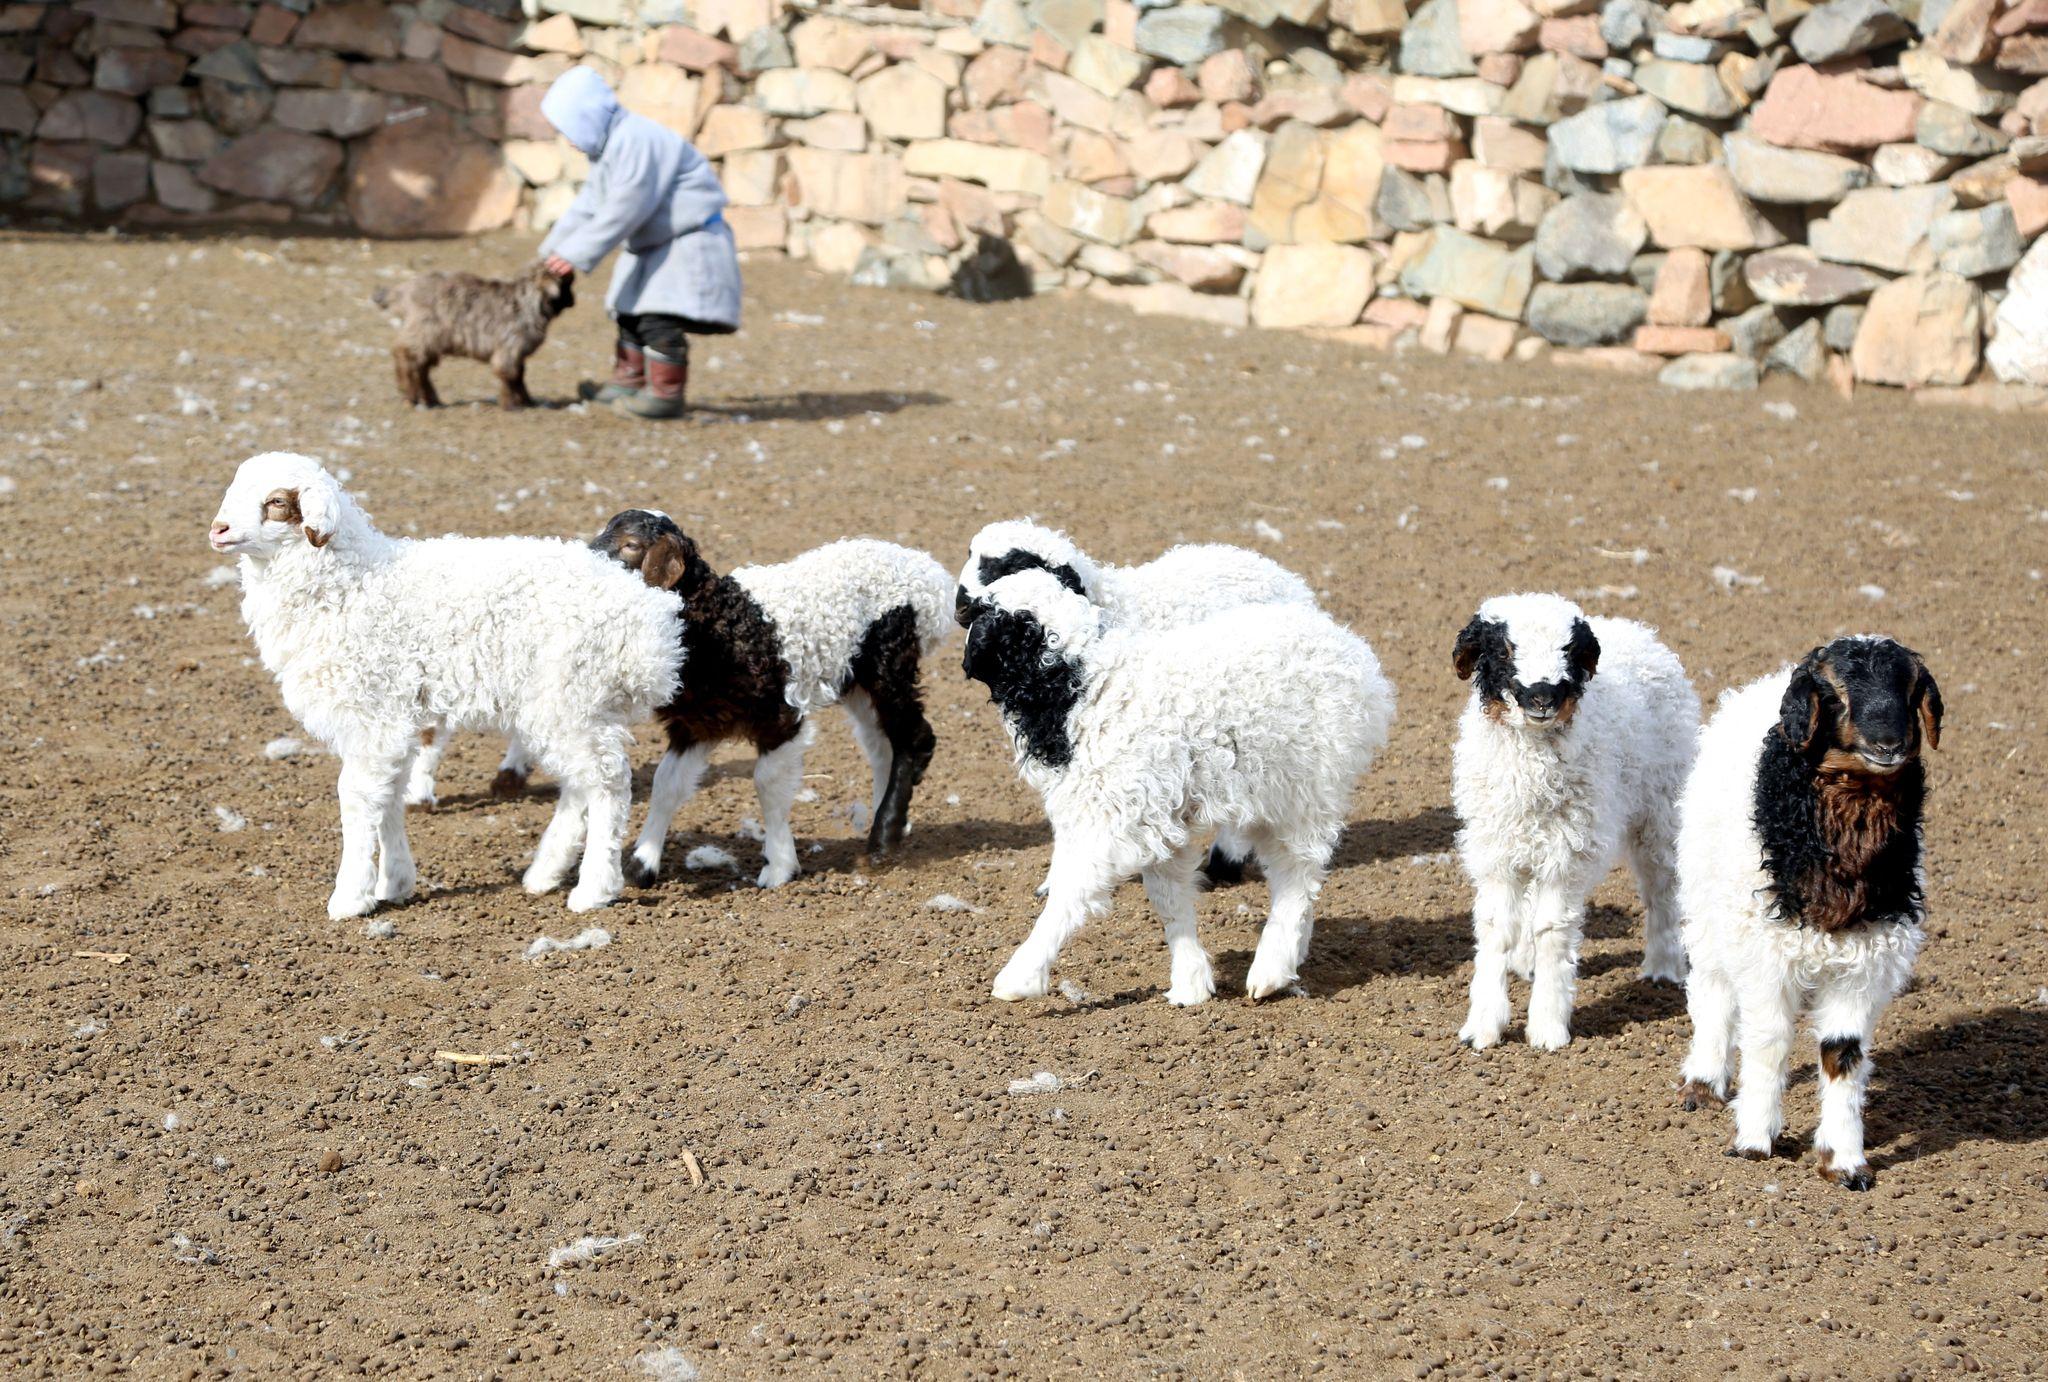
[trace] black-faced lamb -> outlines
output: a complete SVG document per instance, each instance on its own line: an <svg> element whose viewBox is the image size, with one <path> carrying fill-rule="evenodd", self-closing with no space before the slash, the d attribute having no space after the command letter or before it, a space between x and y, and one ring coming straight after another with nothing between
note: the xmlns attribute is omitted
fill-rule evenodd
<svg viewBox="0 0 2048 1382"><path fill-rule="evenodd" d="M1294 985L1310 943L1313 905L1344 824L1354 783L1385 744L1395 713L1395 693L1368 644L1316 610L1298 605L1245 606L1175 629L1152 631L1119 626L1098 606L1045 570L1027 570L995 580L983 589L968 635L964 670L987 686L1012 742L1019 773L1041 796L1055 835L1047 900L1034 928L994 981L994 997L1015 1000L1044 995L1058 951L1087 918L1105 913L1115 884L1137 873L1164 922L1171 963L1167 1001L1197 1005L1214 995L1214 974L1196 930L1195 875L1208 834L1227 826L1256 849L1272 891L1271 910L1245 983L1250 998L1264 998Z"/></svg>
<svg viewBox="0 0 2048 1382"><path fill-rule="evenodd" d="M536 894L558 888L581 852L581 870L567 903L576 912L604 906L621 891L620 845L629 806L629 727L675 696L681 664L677 601L580 544L529 538L407 540L385 536L327 470L304 456L270 452L244 461L226 492L209 534L214 551L239 556L243 617L289 708L307 731L341 757L339 790L343 843L328 915L351 918L410 895L416 880L399 793L427 728L493 728L516 735L561 783L561 800L522 881Z"/></svg>
<svg viewBox="0 0 2048 1382"><path fill-rule="evenodd" d="M777 887L797 874L799 866L788 815L800 786L809 715L834 702L845 707L874 777L868 852L878 857L902 842L912 795L934 752L935 736L923 712L919 677L922 663L946 636L951 578L929 554L866 538L835 542L776 565L741 567L721 577L702 557L695 543L665 514L631 509L612 518L592 546L640 573L650 585L681 595L683 640L692 670L688 684L657 712L670 742L655 774L646 820L626 867L638 885L655 881L673 814L694 794L714 746L729 739L750 741L759 755L754 773L765 835L760 887Z"/></svg>
<svg viewBox="0 0 2048 1382"><path fill-rule="evenodd" d="M1855 1191L1875 1184L1865 1156L1862 1111L1871 1065L1868 1054L1877 1020L1910 979L1925 936L1921 847L1925 749L1939 747L1943 710L1940 690L1919 655L1888 637L1837 638L1791 666L1725 695L1701 736L1699 757L1679 804L1679 867L1684 943L1692 965L1686 993L1694 1034L1681 1071L1685 1108L1719 1107L1728 1094L1734 1051L1742 1052L1731 1155L1768 1158L1782 1129L1787 1063L1800 1013L1808 1013L1818 1044L1821 1113L1814 1141L1820 1175Z"/></svg>
<svg viewBox="0 0 2048 1382"><path fill-rule="evenodd" d="M1128 628L1157 631L1181 627L1241 605L1287 604L1316 608L1313 593L1299 576L1258 552L1223 544L1180 544L1149 562L1127 568L1098 563L1080 550L1065 533L1029 520L1005 520L987 524L973 537L956 594L956 619L966 628L994 580L1023 570L1042 569L1052 573L1063 585L1102 607L1112 622ZM1241 882L1249 848L1226 827L1203 864L1203 873L1214 884Z"/></svg>
<svg viewBox="0 0 2048 1382"><path fill-rule="evenodd" d="M1453 753L1453 801L1461 821L1457 845L1474 887L1475 965L1461 1042L1479 1049L1497 1044L1511 1021L1508 971L1532 980L1525 1034L1530 1045L1547 1051L1568 1045L1587 898L1625 851L1634 869L1645 908L1644 977L1677 983L1685 975L1675 900L1675 799L1691 761L1700 716L1697 697L1676 657L1642 623L1585 616L1574 603L1555 595L1523 594L1489 598L1457 636L1452 659L1459 678L1473 682Z"/></svg>

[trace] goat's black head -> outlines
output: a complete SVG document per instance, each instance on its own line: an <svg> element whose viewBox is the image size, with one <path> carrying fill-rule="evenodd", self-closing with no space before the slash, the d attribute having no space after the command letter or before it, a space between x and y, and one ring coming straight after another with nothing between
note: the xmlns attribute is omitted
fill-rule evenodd
<svg viewBox="0 0 2048 1382"><path fill-rule="evenodd" d="M1888 776L1916 760L1922 747L1938 748L1944 707L1937 684L1917 653L1888 638L1848 637L1814 649L1794 668L1781 704L1778 732L1792 748L1836 771Z"/></svg>
<svg viewBox="0 0 2048 1382"><path fill-rule="evenodd" d="M1484 713L1495 722L1546 730L1570 723L1587 682L1596 674L1601 645L1578 607L1558 596L1529 594L1498 597L1485 602L1456 638L1452 660L1459 679L1473 681Z"/></svg>
<svg viewBox="0 0 2048 1382"><path fill-rule="evenodd" d="M574 287L574 273L557 276L540 263L529 270L532 283L538 291L543 319L551 319L575 306Z"/></svg>
<svg viewBox="0 0 2048 1382"><path fill-rule="evenodd" d="M1100 615L1094 606L1040 569L1005 577L986 591L969 626L963 658L964 674L985 684L1026 754L1053 767L1070 761L1073 749L1066 720L1082 690L1081 651L1098 633Z"/></svg>

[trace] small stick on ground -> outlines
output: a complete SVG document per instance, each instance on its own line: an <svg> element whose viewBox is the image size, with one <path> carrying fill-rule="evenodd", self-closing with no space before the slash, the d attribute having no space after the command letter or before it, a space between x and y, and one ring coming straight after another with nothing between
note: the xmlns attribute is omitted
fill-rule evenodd
<svg viewBox="0 0 2048 1382"><path fill-rule="evenodd" d="M115 952L95 950L78 950L72 952L72 959L92 959L103 960L114 965L125 964L130 958L129 952Z"/></svg>
<svg viewBox="0 0 2048 1382"><path fill-rule="evenodd" d="M443 1060L460 1065L494 1065L511 1063L516 1057L510 1054L473 1053L442 1049L437 1049L434 1054L436 1059Z"/></svg>
<svg viewBox="0 0 2048 1382"><path fill-rule="evenodd" d="M702 1187L706 1178L699 1159L692 1151L685 1149L679 1154L693 1187Z"/></svg>

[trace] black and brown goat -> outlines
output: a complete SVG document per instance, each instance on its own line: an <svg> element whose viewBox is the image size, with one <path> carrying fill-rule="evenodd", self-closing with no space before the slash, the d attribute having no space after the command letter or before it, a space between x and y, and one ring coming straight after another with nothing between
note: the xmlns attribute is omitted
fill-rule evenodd
<svg viewBox="0 0 2048 1382"><path fill-rule="evenodd" d="M407 402L420 408L441 406L430 372L445 357L458 357L486 362L498 378L500 406L513 411L534 403L523 379L526 361L544 342L552 319L574 305L573 275L557 276L538 263L514 279L488 279L465 273L428 272L372 294L374 304L398 315L398 339L392 350L399 390Z"/></svg>

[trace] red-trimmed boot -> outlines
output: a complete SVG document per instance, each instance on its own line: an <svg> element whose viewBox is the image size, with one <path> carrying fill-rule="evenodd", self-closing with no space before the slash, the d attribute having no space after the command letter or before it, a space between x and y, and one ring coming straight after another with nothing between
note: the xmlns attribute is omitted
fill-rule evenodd
<svg viewBox="0 0 2048 1382"><path fill-rule="evenodd" d="M646 356L639 346L621 338L615 345L614 370L611 379L602 386L585 383L579 387L579 396L586 401L609 403L636 395L646 385Z"/></svg>
<svg viewBox="0 0 2048 1382"><path fill-rule="evenodd" d="M643 389L614 403L614 409L643 419L663 420L683 417L687 411L685 396L688 377L688 358L674 359L650 348L645 351L646 383Z"/></svg>

